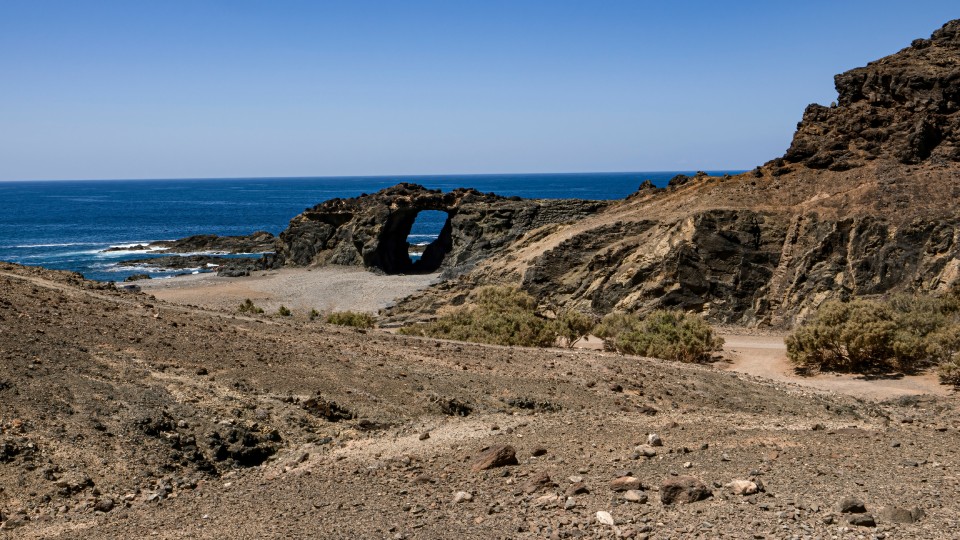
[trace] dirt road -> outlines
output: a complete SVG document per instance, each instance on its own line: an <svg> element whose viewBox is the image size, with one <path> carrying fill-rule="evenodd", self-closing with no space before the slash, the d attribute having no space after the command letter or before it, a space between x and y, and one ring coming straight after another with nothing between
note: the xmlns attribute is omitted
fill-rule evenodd
<svg viewBox="0 0 960 540"><path fill-rule="evenodd" d="M765 378L858 397L882 400L903 395L916 395L921 394L946 395L951 393L950 388L940 384L935 374L929 373L913 376L893 376L889 378L868 378L862 375L842 374L819 374L808 376L802 376L795 373L786 356L786 350L783 336L775 335L758 336L752 335L727 334L721 336L725 339L724 351L732 361L727 369L738 372Z"/></svg>

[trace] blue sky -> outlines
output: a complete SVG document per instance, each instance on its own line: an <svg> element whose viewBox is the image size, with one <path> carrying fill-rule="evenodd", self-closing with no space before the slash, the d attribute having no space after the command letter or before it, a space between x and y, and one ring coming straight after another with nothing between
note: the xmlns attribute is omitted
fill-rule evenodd
<svg viewBox="0 0 960 540"><path fill-rule="evenodd" d="M956 1L730 2L702 1L382 1L106 1L0 0L0 180L39 179L232 177L747 169L783 153L806 104L834 101L833 75L896 51L960 15Z"/></svg>

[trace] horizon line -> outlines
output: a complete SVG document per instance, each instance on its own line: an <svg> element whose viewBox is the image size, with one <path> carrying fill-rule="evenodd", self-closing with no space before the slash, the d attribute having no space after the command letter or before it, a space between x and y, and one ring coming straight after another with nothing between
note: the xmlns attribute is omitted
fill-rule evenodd
<svg viewBox="0 0 960 540"><path fill-rule="evenodd" d="M404 179L415 178L470 177L520 175L529 176L587 175L592 174L650 174L702 172L744 173L752 169L726 168L706 168L704 169L682 169L634 171L584 171L562 172L505 172L483 173L449 173L354 175L281 176L230 176L196 177L191 176L177 177L151 177L129 178L118 177L110 178L56 178L34 179L0 179L0 183L55 182L94 182L135 181L198 180L279 180L302 179L353 179L392 178Z"/></svg>

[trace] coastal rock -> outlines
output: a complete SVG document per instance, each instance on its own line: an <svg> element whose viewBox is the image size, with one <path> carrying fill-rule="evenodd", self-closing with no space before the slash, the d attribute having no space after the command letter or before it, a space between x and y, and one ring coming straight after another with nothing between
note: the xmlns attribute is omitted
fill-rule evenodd
<svg viewBox="0 0 960 540"><path fill-rule="evenodd" d="M360 266L389 274L429 273L442 270L449 276L469 270L484 258L520 238L530 231L546 225L568 222L596 213L609 204L602 201L560 200L529 200L481 193L472 189L458 189L445 193L409 183L402 183L376 193L349 199L332 199L307 210L294 218L279 236L276 265L311 266L334 265ZM442 211L448 215L438 238L425 248L419 260L410 260L407 238L420 211Z"/></svg>
<svg viewBox="0 0 960 540"><path fill-rule="evenodd" d="M175 240L166 240L131 246L121 246L108 248L103 252L128 251L161 251L169 253L198 253L223 254L254 254L274 252L276 239L274 235L265 231L258 231L248 235L240 236L197 235Z"/></svg>

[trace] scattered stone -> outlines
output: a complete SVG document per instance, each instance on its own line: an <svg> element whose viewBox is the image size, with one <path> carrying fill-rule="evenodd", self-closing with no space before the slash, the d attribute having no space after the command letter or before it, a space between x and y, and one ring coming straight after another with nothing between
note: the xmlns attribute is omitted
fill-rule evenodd
<svg viewBox="0 0 960 540"><path fill-rule="evenodd" d="M653 447L658 447L663 446L662 440L658 434L654 433L650 433L647 437L647 444Z"/></svg>
<svg viewBox="0 0 960 540"><path fill-rule="evenodd" d="M495 445L481 451L474 460L471 469L475 472L510 465L518 465L519 463L516 457L515 449L509 445Z"/></svg>
<svg viewBox="0 0 960 540"><path fill-rule="evenodd" d="M728 486L733 494L745 496L756 494L759 490L758 485L754 482L747 480L734 480L728 484Z"/></svg>
<svg viewBox="0 0 960 540"><path fill-rule="evenodd" d="M920 507L914 507L911 509L907 509L899 507L891 506L883 508L880 512L880 517L885 521L889 521L894 523L909 524L915 523L925 516L925 512Z"/></svg>
<svg viewBox="0 0 960 540"><path fill-rule="evenodd" d="M453 504L457 504L465 502L469 502L472 501L473 497L469 492L459 491L455 493L453 500Z"/></svg>
<svg viewBox="0 0 960 540"><path fill-rule="evenodd" d="M631 502L642 504L646 503L648 500L647 494L639 490L631 489L624 492L623 496L624 500Z"/></svg>
<svg viewBox="0 0 960 540"><path fill-rule="evenodd" d="M691 476L678 476L676 477L668 477L662 483L660 489L661 502L664 504L680 504L696 502L710 497L712 493L702 481L695 477Z"/></svg>
<svg viewBox="0 0 960 540"><path fill-rule="evenodd" d="M693 467L692 462L684 462L682 466L682 467L688 469Z"/></svg>
<svg viewBox="0 0 960 540"><path fill-rule="evenodd" d="M859 499L852 497L847 497L840 502L839 507L841 513L865 513L866 509L864 503Z"/></svg>
<svg viewBox="0 0 960 540"><path fill-rule="evenodd" d="M574 508L576 506L576 502L574 498L570 496L568 496L564 505L564 509L566 510L570 510Z"/></svg>
<svg viewBox="0 0 960 540"><path fill-rule="evenodd" d="M721 461L726 462L732 461L731 460L731 459L727 453L722 453L721 456Z"/></svg>
<svg viewBox="0 0 960 540"><path fill-rule="evenodd" d="M576 482L567 488L566 495L571 496L590 493L589 488L582 482Z"/></svg>
<svg viewBox="0 0 960 540"><path fill-rule="evenodd" d="M610 486L611 491L620 492L631 490L637 490L642 489L642 485L640 479L632 476L621 476L611 481Z"/></svg>
<svg viewBox="0 0 960 540"><path fill-rule="evenodd" d="M532 477L524 486L524 492L530 494L546 488L554 487L557 485L551 478L547 472L541 470L541 472Z"/></svg>
<svg viewBox="0 0 960 540"><path fill-rule="evenodd" d="M418 438L421 441L426 440L430 438L430 433L428 432L424 432L420 434Z"/></svg>
<svg viewBox="0 0 960 540"><path fill-rule="evenodd" d="M874 518L871 514L863 513L861 514L856 514L850 515L847 519L848 523L855 526L864 527L875 527L876 523Z"/></svg>
<svg viewBox="0 0 960 540"><path fill-rule="evenodd" d="M598 511L596 514L596 519L598 523L609 526L615 526L615 522L614 519L610 513L605 511Z"/></svg>
<svg viewBox="0 0 960 540"><path fill-rule="evenodd" d="M535 448L534 448L531 454L531 455L535 457L539 457L548 454L548 450L544 447L540 446Z"/></svg>
<svg viewBox="0 0 960 540"><path fill-rule="evenodd" d="M98 500L94 506L94 510L106 513L111 511L115 505L114 499L108 497Z"/></svg>
<svg viewBox="0 0 960 540"><path fill-rule="evenodd" d="M547 494L534 499L533 504L539 507L547 507L555 505L559 503L560 497L556 495L552 494Z"/></svg>
<svg viewBox="0 0 960 540"><path fill-rule="evenodd" d="M657 454L657 450L653 446L646 444L640 445L635 448L634 453L635 459L639 459L640 457L649 458L655 457Z"/></svg>

